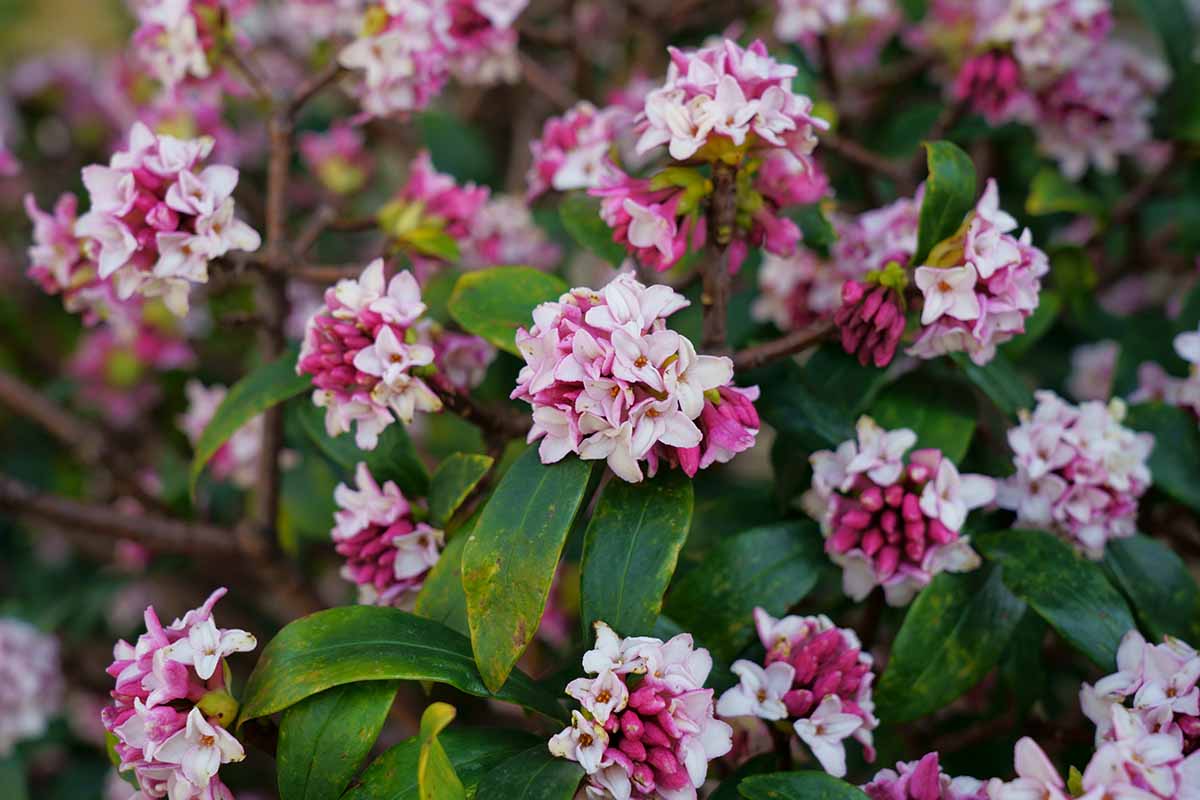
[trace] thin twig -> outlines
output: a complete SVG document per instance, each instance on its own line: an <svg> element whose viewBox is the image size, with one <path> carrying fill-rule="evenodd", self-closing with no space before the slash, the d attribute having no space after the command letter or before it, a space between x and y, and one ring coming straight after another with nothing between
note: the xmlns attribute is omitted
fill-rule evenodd
<svg viewBox="0 0 1200 800"><path fill-rule="evenodd" d="M524 415L509 413L507 409L497 409L481 405L468 395L457 391L441 376L434 376L428 381L431 388L441 400L445 409L453 413L479 428L493 455L497 455L509 440L517 438L524 438L530 428L530 420Z"/></svg>
<svg viewBox="0 0 1200 800"><path fill-rule="evenodd" d="M773 361L795 354L828 338L835 330L833 323L826 323L789 333L775 340L748 348L733 355L734 367L736 371L748 371L765 365Z"/></svg>
<svg viewBox="0 0 1200 800"><path fill-rule="evenodd" d="M336 217L337 211L332 205L326 203L322 205L314 212L296 238L292 249L295 257L303 257L313 246L322 233L329 229L330 225Z"/></svg>
<svg viewBox="0 0 1200 800"><path fill-rule="evenodd" d="M713 189L709 209L709 226L712 242L706 250L702 271L703 348L707 353L720 354L727 350L727 318L730 293L730 280L727 249L733 235L737 210L737 168L719 161L713 165Z"/></svg>
<svg viewBox="0 0 1200 800"><path fill-rule="evenodd" d="M327 65L308 79L298 88L288 104L287 111L290 117L294 118L310 100L325 88L336 81L344 70L336 60L331 60Z"/></svg>
<svg viewBox="0 0 1200 800"><path fill-rule="evenodd" d="M566 110L573 106L579 99L569 87L543 66L525 53L519 53L523 79L532 87L552 102L561 110Z"/></svg>
<svg viewBox="0 0 1200 800"><path fill-rule="evenodd" d="M237 47L230 47L225 50L230 62L254 93L259 101L269 106L274 102L272 94L256 69Z"/></svg>
<svg viewBox="0 0 1200 800"><path fill-rule="evenodd" d="M910 187L911 177L905 167L883 156L873 152L851 140L843 138L832 132L822 132L820 136L821 145L848 161L895 182L899 188L906 191Z"/></svg>

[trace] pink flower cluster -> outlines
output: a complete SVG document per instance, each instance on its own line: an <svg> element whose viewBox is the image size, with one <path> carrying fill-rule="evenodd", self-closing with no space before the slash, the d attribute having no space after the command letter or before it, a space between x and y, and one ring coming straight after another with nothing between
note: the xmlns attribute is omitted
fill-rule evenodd
<svg viewBox="0 0 1200 800"><path fill-rule="evenodd" d="M1128 707L1148 731L1175 739L1186 757L1200 750L1200 653L1181 640L1169 636L1160 644L1149 644L1136 629L1131 629L1123 638L1117 654L1117 672L1100 679L1095 685L1084 684L1079 695L1083 711L1097 726L1096 737L1098 746L1119 736L1114 726L1113 706Z"/></svg>
<svg viewBox="0 0 1200 800"><path fill-rule="evenodd" d="M527 204L518 197L509 195L497 195L491 197L475 215L471 223L468 240L464 243L458 267L469 270L501 265L522 265L550 271L561 260L562 250L535 221Z"/></svg>
<svg viewBox="0 0 1200 800"><path fill-rule="evenodd" d="M363 134L357 129L345 124L336 124L326 132L307 132L298 138L298 149L308 170L315 175L325 189L339 195L348 195L362 188L366 183L373 164L372 156L366 151Z"/></svg>
<svg viewBox="0 0 1200 800"><path fill-rule="evenodd" d="M26 274L48 294L61 294L65 308L70 312L82 314L86 324L92 325L109 316L113 308L121 303L115 295L110 282L100 282L95 262L87 252L92 249L87 241L76 235L77 209L78 202L75 195L67 193L59 197L50 213L40 210L33 195L26 195L24 202L26 212L33 224L33 241L27 252L29 264Z"/></svg>
<svg viewBox="0 0 1200 800"><path fill-rule="evenodd" d="M357 94L367 116L381 117L423 109L441 91L452 71L459 79L477 84L514 80L517 72L515 19L527 4L527 0L382 0L369 6L364 14L359 37L340 51L339 62L346 68L364 72Z"/></svg>
<svg viewBox="0 0 1200 800"><path fill-rule="evenodd" d="M262 416L258 415L239 428L225 441L211 458L208 465L214 478L218 480L227 480L239 488L248 489L254 484L262 437ZM191 379L184 385L189 407L178 419L178 425L194 448L208 424L227 395L227 388L221 385L206 387L197 379Z"/></svg>
<svg viewBox="0 0 1200 800"><path fill-rule="evenodd" d="M758 294L752 308L752 315L757 320L770 322L783 331L802 330L819 321L831 318L840 307L842 300L842 286L845 281L861 277L852 264L832 258L826 259L807 249L799 248L793 257L786 258L765 254L758 272Z"/></svg>
<svg viewBox="0 0 1200 800"><path fill-rule="evenodd" d="M972 777L951 777L941 771L937 752L930 752L917 761L897 763L896 770L886 769L880 770L870 782L860 787L871 800L988 800L985 783Z"/></svg>
<svg viewBox="0 0 1200 800"><path fill-rule="evenodd" d="M1182 379L1171 376L1158 364L1147 362L1139 367L1139 388L1130 398L1131 402L1159 401L1185 409L1200 421L1200 329L1193 332L1186 332L1176 336L1173 343L1175 351L1188 365L1188 376Z"/></svg>
<svg viewBox="0 0 1200 800"><path fill-rule="evenodd" d="M334 496L338 506L332 533L336 551L347 559L341 575L358 587L359 603L410 609L429 571L438 561L444 542L443 532L413 518L414 509L392 480L379 486L365 463L359 463L356 470L357 491L342 483L336 487Z"/></svg>
<svg viewBox="0 0 1200 800"><path fill-rule="evenodd" d="M58 713L62 705L64 684L59 661L59 648L55 637L44 634L26 622L13 618L0 618L0 757L7 757L18 742L40 736L46 729L50 718Z"/></svg>
<svg viewBox="0 0 1200 800"><path fill-rule="evenodd" d="M695 649L690 634L679 634L666 642L652 637L620 637L603 622L596 622L596 647L583 655L583 670L596 677L574 679L565 691L583 707L572 714L572 724L548 741L551 754L578 762L586 772L586 795L597 800L694 800L707 777L708 762L730 751L732 728L714 717L713 691L703 687L713 664L707 649Z"/></svg>
<svg viewBox="0 0 1200 800"><path fill-rule="evenodd" d="M598 109L587 101L581 101L560 116L550 118L544 124L541 136L530 143L532 161L526 177L528 200L532 200L551 190L566 191L598 187L611 151L623 127L632 123L632 115L619 105Z"/></svg>
<svg viewBox="0 0 1200 800"><path fill-rule="evenodd" d="M997 185L990 178L982 195L965 223L960 242L957 236L936 247L929 257L929 264L916 267L914 280L923 297L921 321L923 329L907 353L923 358L932 358L949 352L966 352L976 364L987 364L994 356L998 345L1023 332L1025 321L1038 306L1042 277L1050 270L1047 255L1031 244L1031 234L1027 228L1018 239L1011 234L1017 227L1016 220L999 208Z"/></svg>
<svg viewBox="0 0 1200 800"><path fill-rule="evenodd" d="M99 410L111 425L123 428L137 423L144 413L160 399L161 390L153 372L183 368L191 365L195 353L176 332L139 319L130 325L107 325L85 332L66 367L69 375L78 382L80 399Z"/></svg>
<svg viewBox="0 0 1200 800"><path fill-rule="evenodd" d="M1017 513L1017 525L1053 531L1081 550L1088 558L1101 559L1108 539L1132 536L1136 531L1138 500L1150 485L1151 477L1146 461L1155 444L1153 435L1135 432L1121 425L1126 410L1123 402L1115 398L1108 404L1092 401L1073 406L1047 390L1036 392L1037 405L1033 412L1020 411L1020 424L1008 431L1008 442L1014 453L1015 474L998 485L996 504Z"/></svg>
<svg viewBox="0 0 1200 800"><path fill-rule="evenodd" d="M872 731L878 726L872 696L872 657L863 650L855 632L834 626L826 616L773 618L761 608L755 608L754 616L758 635L767 652L764 666L744 659L733 663L732 670L739 678L739 684L723 693L716 707L721 717L753 716L770 722L794 718L792 728L827 772L840 778L846 774L844 739L853 738L863 745L868 762L874 760Z"/></svg>
<svg viewBox="0 0 1200 800"><path fill-rule="evenodd" d="M733 366L729 358L697 355L690 340L666 328L666 318L689 303L668 286L644 286L626 271L599 291L576 287L556 301L540 304L533 312L534 326L517 331L516 343L525 362L512 395L533 405L533 422L528 441L541 440L539 451L543 463L553 463L572 452L587 460L605 459L612 471L625 481L638 482L644 478L640 462L647 462L650 476L656 473L661 461L680 466L689 476L715 462L725 462L753 445L760 425L753 404L758 390L732 387Z"/></svg>
<svg viewBox="0 0 1200 800"><path fill-rule="evenodd" d="M108 166L92 165L83 169L83 181L90 193L91 209L76 222L75 235L88 240L89 255L97 262L99 279L112 279L117 295L124 300L136 293L151 297L161 296L169 309L181 316L187 313L189 284L206 282L208 262L233 250L255 251L261 242L258 233L234 216L233 191L238 181L238 170L222 165L202 166L213 146L212 139L183 140L156 134L140 122L131 129L128 148L113 155Z"/></svg>
<svg viewBox="0 0 1200 800"><path fill-rule="evenodd" d="M355 440L360 449L375 449L380 432L393 422L393 413L406 424L411 422L416 410L431 412L441 410L441 400L413 370L433 364L435 356L432 346L409 341L409 334L425 310L418 285L410 272L400 272L386 282L383 259L375 259L357 279L343 279L325 292L325 306L309 320L297 366L297 373L313 375L313 404L326 409L325 424L329 436L336 436L356 426Z"/></svg>
<svg viewBox="0 0 1200 800"><path fill-rule="evenodd" d="M214 70L209 57L221 47L225 38L230 35L228 28L229 16L246 7L247 3L227 0L136 0L132 5L137 17L138 26L133 35L132 46L136 59L169 90L186 80L202 80L212 77Z"/></svg>
<svg viewBox="0 0 1200 800"><path fill-rule="evenodd" d="M220 587L201 606L164 628L152 606L145 610L146 631L133 645L121 640L114 646L114 660L107 671L116 681L111 704L102 710L104 728L116 737L115 749L122 772L132 771L140 784L139 800L168 797L172 800L232 800L232 795L217 775L220 765L244 759L244 748L227 729L237 716L237 704L227 690L224 659L233 653L253 651L257 643L252 635L242 630L217 628L212 613L214 605L227 591Z"/></svg>
<svg viewBox="0 0 1200 800"><path fill-rule="evenodd" d="M883 586L889 605L904 605L940 571L967 572L979 566L980 560L960 531L970 510L991 503L996 493L995 482L985 476L959 473L954 464L937 449L908 450L916 443L916 435L909 429L886 431L865 415L857 422L857 438L843 443L836 451L819 451L810 457L813 467L813 485L804 502L810 513L821 522L829 557L843 568L843 589L853 599L862 600L877 586Z"/></svg>
<svg viewBox="0 0 1200 800"><path fill-rule="evenodd" d="M831 56L832 64L821 66L840 74L863 71L878 65L880 52L904 21L900 6L893 0L776 0L774 31L780 41L799 43L812 63L820 65L825 54ZM830 40L830 47L823 52L818 43L821 37Z"/></svg>

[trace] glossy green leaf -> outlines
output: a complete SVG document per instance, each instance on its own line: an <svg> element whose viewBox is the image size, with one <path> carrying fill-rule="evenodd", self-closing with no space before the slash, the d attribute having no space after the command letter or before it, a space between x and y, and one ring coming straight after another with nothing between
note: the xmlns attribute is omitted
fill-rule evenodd
<svg viewBox="0 0 1200 800"><path fill-rule="evenodd" d="M820 569L828 563L816 524L806 520L794 520L749 530L719 541L700 564L677 582L667 597L666 613L716 655L726 659L732 658L750 641L753 629L753 609L760 606L773 615L780 616L806 595L816 583Z"/></svg>
<svg viewBox="0 0 1200 800"><path fill-rule="evenodd" d="M693 511L693 489L691 480L679 470L662 470L655 476L635 485L614 479L604 488L585 533L581 567L582 619L589 638L592 623L601 619L623 635L641 635L651 627L661 610L663 596L674 572L679 553L688 535Z"/></svg>
<svg viewBox="0 0 1200 800"><path fill-rule="evenodd" d="M1200 483L1196 476L1197 465L1200 465L1200 438L1195 419L1179 408L1156 403L1131 406L1124 424L1136 430L1155 434L1155 446L1150 455L1149 464L1154 485L1175 499L1190 506L1193 510L1200 510Z"/></svg>
<svg viewBox="0 0 1200 800"><path fill-rule="evenodd" d="M493 768L537 744L545 746L544 740L516 730L460 729L452 728L442 732L438 738L458 777L469 792L474 790L483 776ZM388 749L365 769L356 784L343 795L343 800L419 800L417 771L420 746L419 737L415 736Z"/></svg>
<svg viewBox="0 0 1200 800"><path fill-rule="evenodd" d="M875 696L881 718L896 722L908 721L940 709L977 684L999 660L1025 610L1025 604L1005 587L999 569L993 569L986 577L973 573L960 574L942 573L920 592L910 607L896 638Z"/></svg>
<svg viewBox="0 0 1200 800"><path fill-rule="evenodd" d="M747 800L867 800L867 795L855 786L823 772L812 771L786 772L747 777L738 786L741 796Z"/></svg>
<svg viewBox="0 0 1200 800"><path fill-rule="evenodd" d="M379 680L339 685L311 696L288 708L282 716L276 755L278 786L281 800L337 800L367 756L386 720L398 686L396 681Z"/></svg>
<svg viewBox="0 0 1200 800"><path fill-rule="evenodd" d="M429 151L435 168L452 176L460 183L470 181L482 184L492 184L497 178L496 161L487 137L478 129L466 123L459 116L439 111L427 111L420 114L417 120L422 142Z"/></svg>
<svg viewBox="0 0 1200 800"><path fill-rule="evenodd" d="M540 743L499 765L486 774L480 782L477 794L478 798L494 798L506 800L572 800L584 774L582 767L576 762L552 756L544 743Z"/></svg>
<svg viewBox="0 0 1200 800"><path fill-rule="evenodd" d="M970 381L995 403L997 407L1007 414L1014 415L1021 409L1032 409L1034 405L1033 394L1013 365L1002 353L998 353L987 365L981 366L975 364L964 353L955 353L951 357Z"/></svg>
<svg viewBox="0 0 1200 800"><path fill-rule="evenodd" d="M1057 169L1047 166L1038 171L1033 180L1026 201L1026 212L1032 215L1043 215L1057 213L1066 213L1099 216L1103 211L1103 204L1100 199L1066 178Z"/></svg>
<svg viewBox="0 0 1200 800"><path fill-rule="evenodd" d="M289 350L277 360L257 368L233 385L205 428L196 444L190 471L190 490L194 493L197 481L204 467L220 448L238 429L269 408L311 388L311 376L297 375L295 369L297 354L295 350Z"/></svg>
<svg viewBox="0 0 1200 800"><path fill-rule="evenodd" d="M565 539L585 494L593 464L571 456L556 464L542 465L536 447L530 447L511 466L491 496L465 546L462 559L462 576L475 659L486 685L494 690L501 687L538 628Z"/></svg>
<svg viewBox="0 0 1200 800"><path fill-rule="evenodd" d="M559 277L529 267L519 266L505 266L469 272L459 278L448 303L449 313L464 329L481 337L497 347L514 355L520 355L515 343L515 335L518 328L533 326L532 313L535 307L544 302L555 300L569 288Z"/></svg>
<svg viewBox="0 0 1200 800"><path fill-rule="evenodd" d="M838 238L836 230L825 214L820 204L818 203L798 207L788 214L800 227L805 247L815 251L824 257L828 257L831 248Z"/></svg>
<svg viewBox="0 0 1200 800"><path fill-rule="evenodd" d="M336 437L329 437L324 428L324 410L306 401L297 404L295 417L301 429L321 452L344 471L344 479L352 481L358 462L366 463L373 477L380 483L389 480L396 482L405 494L420 496L428 494L430 482L429 475L403 425L396 421L383 430L375 449L368 451L358 449L352 433L344 433Z"/></svg>
<svg viewBox="0 0 1200 800"><path fill-rule="evenodd" d="M1066 543L1049 533L1029 530L1013 530L987 534L974 538L974 544L986 557L1002 566L1003 581L1012 592L1026 602L1069 643L1103 669L1115 669L1115 656L1121 637L1136 624L1128 605L1118 591L1110 584L1099 565L1080 556Z"/></svg>
<svg viewBox="0 0 1200 800"><path fill-rule="evenodd" d="M878 397L870 411L875 420L886 429L909 428L917 434L916 448L937 447L954 462L960 462L966 454L976 427L976 412L969 393L947 391L945 386L922 375L912 375L900 381Z"/></svg>
<svg viewBox="0 0 1200 800"><path fill-rule="evenodd" d="M614 266L619 266L627 256L625 248L613 240L613 232L600 216L600 201L581 192L574 192L564 197L559 206L559 214L564 227L578 244Z"/></svg>
<svg viewBox="0 0 1200 800"><path fill-rule="evenodd" d="M408 680L446 683L468 694L513 702L556 719L562 716L557 694L539 687L518 670L500 692L489 692L474 664L468 639L436 622L389 607L351 606L325 610L297 620L284 627L265 647L245 687L239 723L279 712L314 694L334 686L366 680Z"/></svg>
<svg viewBox="0 0 1200 800"><path fill-rule="evenodd" d="M461 532L448 542L437 562L426 577L415 603L414 613L419 616L437 621L466 636L470 635L467 621L466 598L463 589L461 575L462 553L467 537Z"/></svg>
<svg viewBox="0 0 1200 800"><path fill-rule="evenodd" d="M1139 619L1152 638L1156 640L1169 635L1192 641L1200 641L1200 591L1182 559L1171 548L1156 540L1140 534L1133 537L1110 540L1106 546L1104 562L1114 577L1116 584L1130 600Z"/></svg>
<svg viewBox="0 0 1200 800"><path fill-rule="evenodd" d="M928 174L919 219L917 248L911 263L920 266L936 244L955 234L962 225L966 215L974 206L976 198L976 176L974 166L969 156L955 145L947 141L926 142Z"/></svg>
<svg viewBox="0 0 1200 800"><path fill-rule="evenodd" d="M456 715L456 710L447 703L435 702L426 708L422 715L418 734L419 746L417 773L420 800L466 800L466 791L451 762L438 739L438 734L446 728Z"/></svg>
<svg viewBox="0 0 1200 800"><path fill-rule="evenodd" d="M478 454L456 453L443 460L431 478L428 501L431 524L439 528L444 526L492 467L494 459L489 456Z"/></svg>

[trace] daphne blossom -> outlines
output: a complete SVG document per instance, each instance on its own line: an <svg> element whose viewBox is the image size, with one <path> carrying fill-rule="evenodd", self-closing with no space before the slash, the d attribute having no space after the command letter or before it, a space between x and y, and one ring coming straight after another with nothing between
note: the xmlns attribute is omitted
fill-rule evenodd
<svg viewBox="0 0 1200 800"><path fill-rule="evenodd" d="M246 4L225 0L140 0L132 4L137 15L138 27L132 37L132 48L139 62L145 66L156 79L169 89L186 80L201 80L210 78L214 72L214 58L230 32L228 25L231 15L244 8Z"/></svg>
<svg viewBox="0 0 1200 800"><path fill-rule="evenodd" d="M1020 411L1020 424L1009 431L1008 440L1013 450L1017 473L1000 484L997 494L997 504L1017 512L1017 525L1052 530L1095 560L1101 558L1108 539L1134 535L1139 497L1148 489L1151 478L1146 461L1154 445L1154 436L1124 428L1125 404L1117 399L1106 405L1092 400L1073 407L1050 391L1036 392L1037 407L1032 411Z"/></svg>
<svg viewBox="0 0 1200 800"><path fill-rule="evenodd" d="M626 109L616 106L599 109L585 101L581 101L559 117L552 117L545 122L540 137L530 143L532 159L526 179L528 199L533 199L552 189L558 191L593 188L599 185L605 163L622 127L631 122L631 115Z"/></svg>
<svg viewBox="0 0 1200 800"><path fill-rule="evenodd" d="M18 742L40 736L46 729L49 721L62 707L64 683L59 662L58 641L25 622L12 618L0 618L0 757L8 756Z"/></svg>
<svg viewBox="0 0 1200 800"><path fill-rule="evenodd" d="M661 461L680 466L690 475L714 462L723 462L752 446L760 425L753 404L757 391L732 387L732 363L729 358L697 355L690 341L666 327L666 319L689 302L668 286L644 286L626 271L599 291L579 287L534 309L532 328L518 330L516 343L525 362L512 395L533 405L533 422L528 441L542 440L538 448L543 463L555 462L572 452L587 460L603 459L620 478L634 483L643 479L642 461L654 475Z"/></svg>
<svg viewBox="0 0 1200 800"><path fill-rule="evenodd" d="M898 763L895 770L885 769L879 771L871 781L861 787L864 793L873 800L987 800L986 786L982 781L969 777L951 777L942 772L938 762L938 754L932 751L916 761Z"/></svg>
<svg viewBox="0 0 1200 800"><path fill-rule="evenodd" d="M581 703L582 710L573 711L571 725L548 741L551 754L578 762L586 772L586 795L597 800L679 800L697 797L697 791L706 781L709 761L726 754L731 748L732 728L714 717L713 690L702 688L713 665L707 650L694 648L691 635L682 633L665 642L653 637L620 637L603 622L596 622L596 648L584 655L584 670L591 676L572 680L566 693Z"/></svg>
<svg viewBox="0 0 1200 800"><path fill-rule="evenodd" d="M1158 363L1146 362L1141 365L1138 372L1139 384L1137 389L1129 399L1133 402L1159 401L1185 409L1194 417L1200 420L1200 329L1178 334L1172 342L1176 354L1189 366L1186 377L1178 378L1168 374Z"/></svg>
<svg viewBox="0 0 1200 800"><path fill-rule="evenodd" d="M731 667L741 682L721 695L716 712L723 717L753 716L770 721L789 719L798 738L810 749L824 770L841 778L846 774L844 739L853 738L863 744L869 761L874 759L871 731L879 724L873 713L871 656L863 651L857 637L851 630L836 628L826 616L774 618L760 607L753 612L760 640L767 651L764 665L741 659Z"/></svg>
<svg viewBox="0 0 1200 800"><path fill-rule="evenodd" d="M954 464L937 449L908 450L917 442L912 430L885 431L867 416L857 422L856 438L843 443L834 451L820 451L812 455L813 487L805 497L806 508L821 522L827 554L843 568L843 588L848 595L860 601L877 586L882 586L890 605L904 605L941 571L963 572L979 567L980 559L960 532L969 511L991 502L995 494L995 482L981 475L960 474Z"/></svg>

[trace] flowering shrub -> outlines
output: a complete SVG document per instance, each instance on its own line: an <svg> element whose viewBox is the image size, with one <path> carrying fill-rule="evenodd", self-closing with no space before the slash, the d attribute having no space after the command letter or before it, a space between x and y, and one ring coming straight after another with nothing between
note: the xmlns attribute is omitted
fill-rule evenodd
<svg viewBox="0 0 1200 800"><path fill-rule="evenodd" d="M66 3L0 3L0 685L0 799L206 800L1200 800L1200 114L1200 8L1173 0L768 0L759 3L484 0L160 0Z"/></svg>

